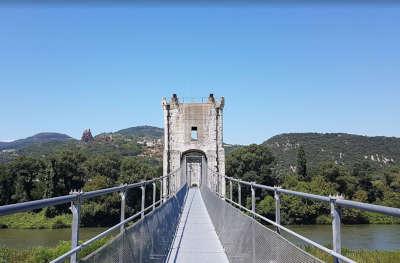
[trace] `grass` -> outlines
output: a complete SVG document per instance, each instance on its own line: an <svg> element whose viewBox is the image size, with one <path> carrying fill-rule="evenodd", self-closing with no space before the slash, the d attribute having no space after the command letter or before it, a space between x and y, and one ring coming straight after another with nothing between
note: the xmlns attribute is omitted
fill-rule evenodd
<svg viewBox="0 0 400 263"><path fill-rule="evenodd" d="M0 217L0 228L28 229L50 229L65 228L70 227L72 220L72 214L67 214L59 215L52 218L45 217L45 212L44 210L38 213L29 212L19 213L14 214Z"/></svg>
<svg viewBox="0 0 400 263"><path fill-rule="evenodd" d="M71 248L71 243L68 241L62 241L55 247L51 248L41 247L37 247L26 249L16 249L4 247L0 247L0 263L47 263L70 250ZM107 237L96 241L91 244L83 249L78 254L79 258L83 258L102 246L111 238Z"/></svg>
<svg viewBox="0 0 400 263"><path fill-rule="evenodd" d="M368 218L369 223L372 224L400 224L400 218L388 216L376 213L369 212L365 212Z"/></svg>
<svg viewBox="0 0 400 263"><path fill-rule="evenodd" d="M62 241L59 245L53 248L38 247L27 249L15 249L0 247L0 263L46 263L55 258L67 252L70 248L70 242ZM365 250L354 250L345 248L341 250L344 255L360 263L387 263L400 262L400 251L387 251ZM108 238L103 238L93 243L79 252L79 258L83 258L102 246L110 239ZM320 250L312 247L306 247L305 250L325 262L333 263L333 257Z"/></svg>
<svg viewBox="0 0 400 263"><path fill-rule="evenodd" d="M342 248L342 254L347 257L354 260L359 263L389 263L400 262L400 250L396 251L389 251L367 250L356 250L352 249ZM329 263L333 263L333 257L322 251L316 248L312 247L306 247L305 250L309 253L315 256L325 262Z"/></svg>

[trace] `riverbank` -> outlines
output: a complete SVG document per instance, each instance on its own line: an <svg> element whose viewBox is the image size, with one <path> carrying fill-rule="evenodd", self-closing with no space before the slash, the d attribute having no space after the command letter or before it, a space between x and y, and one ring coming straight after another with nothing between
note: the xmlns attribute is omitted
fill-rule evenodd
<svg viewBox="0 0 400 263"><path fill-rule="evenodd" d="M400 262L400 250L396 251L392 251L362 250L355 250L344 248L342 248L342 254L347 257L350 258L359 263L387 263ZM306 247L305 250L309 253L315 256L325 262L329 263L333 263L333 257L330 255L316 248L312 247Z"/></svg>
<svg viewBox="0 0 400 263"><path fill-rule="evenodd" d="M0 262L19 263L42 263L47 262L67 252L70 248L70 242L62 241L59 245L53 248L38 247L27 249L15 249L0 247ZM370 263L374 262L387 263L400 262L400 251L380 251L358 250L354 250L343 248L342 252L344 255L360 263ZM104 245L109 240L105 238L95 242L92 244L86 247L79 253L79 257L82 258ZM333 260L331 256L315 248L305 247L306 251L314 255L325 262L331 263Z"/></svg>
<svg viewBox="0 0 400 263"><path fill-rule="evenodd" d="M45 210L41 210L43 211L37 213L31 212L26 212L13 214L0 217L0 228L25 229L52 229L67 228L71 226L72 218L72 214L66 214L58 215L54 217L50 218L45 215Z"/></svg>
<svg viewBox="0 0 400 263"><path fill-rule="evenodd" d="M400 246L400 225L395 224L391 225L375 224L363 224L359 225L341 225L341 239L342 247L344 247L355 250L359 249L366 250L373 250L390 251L399 250ZM332 227L329 225L289 225L288 228L322 245L327 245L332 243ZM307 245L298 239L294 238L287 234L283 233L285 237L299 245Z"/></svg>
<svg viewBox="0 0 400 263"><path fill-rule="evenodd" d="M54 259L70 250L71 248L71 243L68 241L61 241L57 246L52 248L42 247L37 247L26 249L17 249L4 247L0 247L0 263L6 262L9 263L42 263L49 262ZM104 238L94 242L81 250L78 254L79 258L83 258L102 246L110 239L108 238Z"/></svg>
<svg viewBox="0 0 400 263"><path fill-rule="evenodd" d="M45 210L41 210L43 211L37 213L31 212L26 212L3 216L0 217L0 228L21 229L53 229L68 228L71 226L72 218L72 214L64 214L58 215L54 217L47 217L45 214ZM386 224L390 225L395 224L400 224L400 218L391 217L374 213L365 212L366 218L368 218L368 223L365 223L365 225L374 224ZM331 218L328 216L323 216L324 219L319 220L317 224L312 225L331 225ZM94 227L89 225L88 225L84 227ZM300 225L292 225L295 226L302 226ZM354 224L346 224L348 225L352 225Z"/></svg>

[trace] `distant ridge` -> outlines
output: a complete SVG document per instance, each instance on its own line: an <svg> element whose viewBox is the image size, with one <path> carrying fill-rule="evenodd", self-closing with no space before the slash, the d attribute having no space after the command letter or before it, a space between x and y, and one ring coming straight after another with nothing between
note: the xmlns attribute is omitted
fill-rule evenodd
<svg viewBox="0 0 400 263"><path fill-rule="evenodd" d="M277 164L277 171L286 171L295 169L298 148L302 145L305 150L309 169L317 168L322 162L332 162L349 167L361 162L368 162L376 168L382 168L393 165L400 165L400 138L379 136L373 137L342 133L283 133L270 138L262 144L269 147L276 158ZM10 142L0 142L0 163L22 155L35 156L43 156L58 150L76 148L93 153L115 153L127 156L143 155L148 156L159 156L162 151L162 138L165 132L162 128L146 125L123 129L109 133L102 133L95 136L93 142L85 144L65 134L49 132L40 133L30 137ZM223 144L227 155L233 150L242 146L238 145Z"/></svg>
<svg viewBox="0 0 400 263"><path fill-rule="evenodd" d="M114 133L116 133L124 135L136 136L141 137L145 136L149 137L160 138L164 135L164 130L161 128L153 126L143 125L144 126L140 126L132 127L120 130Z"/></svg>
<svg viewBox="0 0 400 263"><path fill-rule="evenodd" d="M365 161L376 167L383 167L395 164L400 164L400 138L379 136L373 137L342 133L287 133L274 136L262 143L269 147L277 159L279 169L293 169L296 164L296 159L298 148L302 145L306 153L307 160L310 167L315 167L322 162L334 162L341 165L347 166L351 166L356 163Z"/></svg>
<svg viewBox="0 0 400 263"><path fill-rule="evenodd" d="M0 150L14 149L17 150L31 145L37 143L59 142L63 142L71 140L75 140L73 138L65 134L60 133L48 132L42 132L44 133L39 133L27 138L23 139L21 139L9 142L0 142Z"/></svg>

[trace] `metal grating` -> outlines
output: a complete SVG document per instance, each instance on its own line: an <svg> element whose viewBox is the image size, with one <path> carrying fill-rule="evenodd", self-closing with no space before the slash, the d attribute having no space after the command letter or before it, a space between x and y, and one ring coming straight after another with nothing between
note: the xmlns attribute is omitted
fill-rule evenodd
<svg viewBox="0 0 400 263"><path fill-rule="evenodd" d="M258 262L290 263L297 262L302 263L321 262L320 260L302 250L280 235L264 226L251 217L244 214L238 209L234 207L220 198L207 187L202 187L201 190L207 209L219 238L231 263Z"/></svg>
<svg viewBox="0 0 400 263"><path fill-rule="evenodd" d="M167 259L170 248L172 244L173 240L187 192L187 187L186 185L178 191L176 195L167 200L164 204L157 208L142 219L125 229L124 233L118 235L102 247L79 261L89 263L130 262L163 262Z"/></svg>

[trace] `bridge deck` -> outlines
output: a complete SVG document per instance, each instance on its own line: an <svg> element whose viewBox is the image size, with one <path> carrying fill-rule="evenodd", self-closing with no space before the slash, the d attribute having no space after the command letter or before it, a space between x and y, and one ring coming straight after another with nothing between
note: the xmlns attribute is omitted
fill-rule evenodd
<svg viewBox="0 0 400 263"><path fill-rule="evenodd" d="M186 200L182 216L180 221L175 239L168 262L170 263L175 262L191 262L200 262L204 263L209 262L220 262L222 263L229 262L215 230L206 208L200 192L198 188L190 188Z"/></svg>

